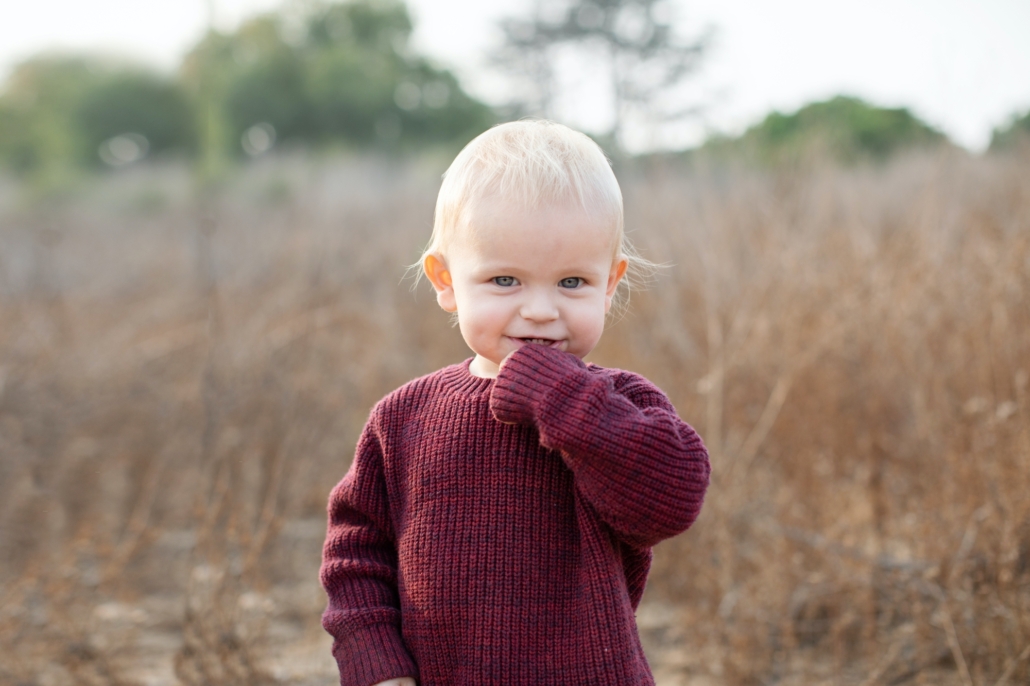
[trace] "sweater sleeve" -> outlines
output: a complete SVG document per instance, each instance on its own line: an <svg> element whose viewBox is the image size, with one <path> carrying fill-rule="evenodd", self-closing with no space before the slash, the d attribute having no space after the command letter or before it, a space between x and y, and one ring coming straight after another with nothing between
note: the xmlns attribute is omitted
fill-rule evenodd
<svg viewBox="0 0 1030 686"><path fill-rule="evenodd" d="M697 433L679 418L665 394L640 376L616 390L610 375L593 373L576 356L537 345L525 345L509 357L501 369L491 394L491 408L498 421L536 426L543 447L559 451L573 474L577 489L621 539L633 546L650 546L687 529L699 515L711 471L707 451Z"/></svg>
<svg viewBox="0 0 1030 686"><path fill-rule="evenodd" d="M319 578L328 596L328 606L322 617L323 626L334 638L332 652L338 663L341 686L369 686L388 679L406 676L418 677L417 666L404 644L400 630L400 614L397 587L397 556L389 517L380 443L375 429L376 416L374 411L359 440L356 455L347 474L331 493L328 508L328 528Z"/></svg>

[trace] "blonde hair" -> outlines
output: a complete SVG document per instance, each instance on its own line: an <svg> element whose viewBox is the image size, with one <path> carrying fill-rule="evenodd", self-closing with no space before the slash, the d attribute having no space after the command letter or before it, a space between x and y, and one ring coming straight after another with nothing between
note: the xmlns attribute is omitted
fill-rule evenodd
<svg viewBox="0 0 1030 686"><path fill-rule="evenodd" d="M420 275L427 255L444 253L457 228L467 223L469 217L483 199L495 194L524 207L535 207L543 204L573 201L610 227L615 235L613 261L626 258L628 266L615 299L623 305L631 287L645 284L655 272L655 265L639 256L625 237L622 194L608 158L597 144L584 134L552 121L527 119L498 125L482 133L465 146L444 174L436 205L432 235L418 265Z"/></svg>

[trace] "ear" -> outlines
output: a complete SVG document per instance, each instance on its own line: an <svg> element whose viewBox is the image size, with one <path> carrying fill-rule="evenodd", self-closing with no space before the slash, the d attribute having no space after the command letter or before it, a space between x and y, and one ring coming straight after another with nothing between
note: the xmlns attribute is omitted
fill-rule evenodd
<svg viewBox="0 0 1030 686"><path fill-rule="evenodd" d="M614 263L610 272L606 288L605 309L606 314L610 310L613 297L619 283L624 276L628 266L628 260L622 259Z"/></svg>
<svg viewBox="0 0 1030 686"><path fill-rule="evenodd" d="M457 308L451 275L442 256L435 254L430 254L425 256L423 263L423 269L436 291L438 303L442 309L448 312L456 312Z"/></svg>

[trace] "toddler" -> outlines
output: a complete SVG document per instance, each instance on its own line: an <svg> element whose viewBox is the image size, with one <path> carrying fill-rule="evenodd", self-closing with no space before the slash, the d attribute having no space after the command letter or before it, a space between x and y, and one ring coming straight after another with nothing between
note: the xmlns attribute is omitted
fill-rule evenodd
<svg viewBox="0 0 1030 686"><path fill-rule="evenodd" d="M641 263L624 239L621 191L603 151L585 135L547 121L522 121L496 126L469 143L448 169L438 197L432 239L420 263L444 311L453 313L474 357L410 382L385 397L372 410L348 473L332 492L320 579L329 597L322 624L331 635L342 686L427 686L499 684L522 686L593 684L632 686L654 683L637 634L634 613L643 592L654 544L687 529L700 511L710 472L706 448L658 388L639 375L582 362L598 342L616 291L631 266Z"/></svg>

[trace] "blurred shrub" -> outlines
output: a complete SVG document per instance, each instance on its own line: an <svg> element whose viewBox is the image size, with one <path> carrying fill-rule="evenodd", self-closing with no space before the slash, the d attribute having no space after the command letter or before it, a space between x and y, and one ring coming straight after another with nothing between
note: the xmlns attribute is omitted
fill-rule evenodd
<svg viewBox="0 0 1030 686"><path fill-rule="evenodd" d="M915 116L906 108L881 108L849 96L838 96L826 101L811 103L791 114L772 112L760 123L750 128L738 138L713 137L701 149L704 155L717 158L735 157L768 164L778 164L808 159L823 159L827 157L843 163L874 160L881 161L903 150L948 144L944 135Z"/></svg>
<svg viewBox="0 0 1030 686"><path fill-rule="evenodd" d="M1021 144L1030 146L1030 109L1022 115L1014 114L1008 124L994 129L989 148L993 152L1014 149Z"/></svg>
<svg viewBox="0 0 1030 686"><path fill-rule="evenodd" d="M195 147L196 139L195 124L192 104L181 87L167 79L153 74L126 71L114 74L102 80L85 92L74 115L90 160L99 162L96 152L105 141L127 133L144 136L152 153L174 150L190 151Z"/></svg>
<svg viewBox="0 0 1030 686"><path fill-rule="evenodd" d="M0 102L0 159L5 165L19 172L32 172L44 166L69 163L83 159L85 145L77 129L74 115L85 94L101 80L102 65L82 58L49 56L40 56L18 65L7 80Z"/></svg>

